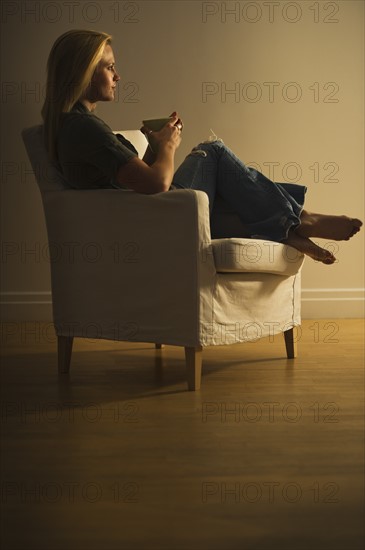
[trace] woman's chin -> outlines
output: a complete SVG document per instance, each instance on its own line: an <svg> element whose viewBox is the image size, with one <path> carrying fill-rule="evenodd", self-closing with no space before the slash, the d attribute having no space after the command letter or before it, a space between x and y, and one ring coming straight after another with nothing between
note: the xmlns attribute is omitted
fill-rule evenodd
<svg viewBox="0 0 365 550"><path fill-rule="evenodd" d="M109 94L111 95L106 95L101 99L100 100L100 101L105 102L111 102L115 100L115 94Z"/></svg>

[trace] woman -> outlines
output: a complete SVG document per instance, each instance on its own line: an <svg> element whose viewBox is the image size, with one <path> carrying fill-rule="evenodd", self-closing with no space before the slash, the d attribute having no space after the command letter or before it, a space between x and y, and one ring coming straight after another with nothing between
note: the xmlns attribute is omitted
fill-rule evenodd
<svg viewBox="0 0 365 550"><path fill-rule="evenodd" d="M354 218L309 213L303 209L306 187L294 184L276 184L259 172L246 166L219 140L202 143L191 152L174 174L174 155L181 142L182 122L177 113L172 113L170 121L159 131L153 132L145 127L140 128L147 137L150 145L143 159L139 159L133 145L120 135L116 136L104 122L93 114L98 101L113 101L117 84L120 78L116 70L110 35L94 31L73 30L67 32L57 39L51 50L47 66L48 75L45 101L42 111L46 145L51 160L57 162L72 187L82 189L115 187L134 190L139 193L154 194L176 188L191 188L205 191L209 198L211 213L216 196L220 195L238 215L242 223L242 237L262 238L288 244L316 260L329 264L335 263L335 257L331 252L315 244L310 238L315 237L337 240L348 240L360 230L362 222Z"/></svg>

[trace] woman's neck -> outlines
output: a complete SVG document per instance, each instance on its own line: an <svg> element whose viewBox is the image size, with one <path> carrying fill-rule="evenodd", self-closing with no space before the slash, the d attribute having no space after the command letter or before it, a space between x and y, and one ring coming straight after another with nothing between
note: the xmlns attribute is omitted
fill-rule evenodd
<svg viewBox="0 0 365 550"><path fill-rule="evenodd" d="M92 112L93 111L96 109L97 102L92 102L87 99L84 98L79 100L79 102L83 104L88 110Z"/></svg>

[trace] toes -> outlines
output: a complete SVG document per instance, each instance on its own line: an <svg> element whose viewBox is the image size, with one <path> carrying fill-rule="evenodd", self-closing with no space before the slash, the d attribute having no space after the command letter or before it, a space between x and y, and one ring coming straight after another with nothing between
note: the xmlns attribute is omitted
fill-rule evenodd
<svg viewBox="0 0 365 550"><path fill-rule="evenodd" d="M335 257L331 252L327 251L326 250L322 257L322 262L328 265L332 264L336 262L336 258Z"/></svg>
<svg viewBox="0 0 365 550"><path fill-rule="evenodd" d="M322 249L324 250L316 251L316 253L311 257L317 261L321 262L328 265L332 264L336 262L336 259L334 255L329 251Z"/></svg>
<svg viewBox="0 0 365 550"><path fill-rule="evenodd" d="M355 226L353 227L351 232L350 233L347 238L343 239L345 240L349 240L352 237L357 233L361 230L360 229L361 225L359 226ZM359 219L358 221L360 221Z"/></svg>
<svg viewBox="0 0 365 550"><path fill-rule="evenodd" d="M326 257L322 259L322 262L328 265L330 265L336 262L336 258L331 254Z"/></svg>

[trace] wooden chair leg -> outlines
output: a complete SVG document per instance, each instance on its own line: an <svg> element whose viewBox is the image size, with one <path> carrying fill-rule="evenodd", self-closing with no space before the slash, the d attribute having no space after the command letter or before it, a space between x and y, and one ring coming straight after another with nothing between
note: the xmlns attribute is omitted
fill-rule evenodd
<svg viewBox="0 0 365 550"><path fill-rule="evenodd" d="M297 343L294 336L294 327L284 332L284 336L286 349L287 357L290 359L297 357Z"/></svg>
<svg viewBox="0 0 365 550"><path fill-rule="evenodd" d="M71 359L72 350L73 342L73 337L58 336L58 372L64 374L69 372Z"/></svg>
<svg viewBox="0 0 365 550"><path fill-rule="evenodd" d="M185 355L186 361L187 377L188 389L191 391L199 390L201 385L202 358L202 346L196 347L185 347Z"/></svg>

